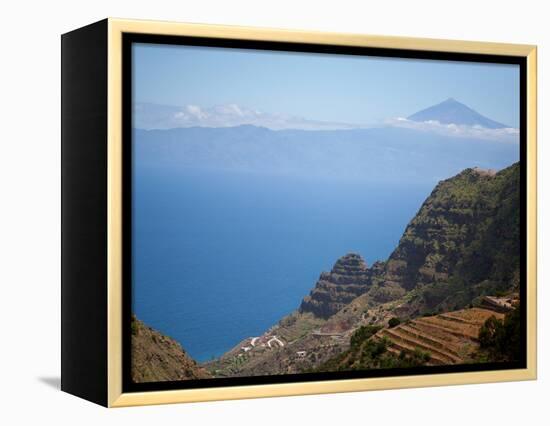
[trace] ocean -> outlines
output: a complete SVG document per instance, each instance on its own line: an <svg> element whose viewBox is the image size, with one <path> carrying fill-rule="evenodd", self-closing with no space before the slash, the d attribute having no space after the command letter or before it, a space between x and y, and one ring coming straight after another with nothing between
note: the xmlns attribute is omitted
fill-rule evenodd
<svg viewBox="0 0 550 426"><path fill-rule="evenodd" d="M321 272L330 270L337 259L349 252L360 253L370 266L375 260L385 260L397 244L405 228L432 190L436 182L413 185L377 184L355 181L304 178L203 170L139 169L133 178L133 240L132 305L134 313L148 325L177 340L195 360L202 362L221 355L246 337L259 335L299 306L302 299L313 287Z"/></svg>

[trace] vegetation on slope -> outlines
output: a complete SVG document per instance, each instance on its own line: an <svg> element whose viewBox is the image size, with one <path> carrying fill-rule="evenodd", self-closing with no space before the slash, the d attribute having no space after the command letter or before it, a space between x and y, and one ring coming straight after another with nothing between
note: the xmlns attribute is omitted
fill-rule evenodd
<svg viewBox="0 0 550 426"><path fill-rule="evenodd" d="M403 351L397 354L388 350L391 343L388 338L374 339L371 338L382 328L378 326L362 326L351 336L350 343L350 347L348 350L326 362L316 369L311 371L322 372L364 370L379 368L409 368L424 365L430 360L430 356L427 352L417 349L411 353Z"/></svg>
<svg viewBox="0 0 550 426"><path fill-rule="evenodd" d="M424 203L416 216L408 225L396 249L389 259L385 274L379 279L383 282L397 283L406 290L416 290L411 304L420 310L414 314L454 310L467 306L479 296L502 293L516 288L519 281L520 232L519 189L520 169L517 163L497 173L469 168L453 178L440 182Z"/></svg>
<svg viewBox="0 0 550 426"><path fill-rule="evenodd" d="M497 362L504 362L519 361L521 353L521 312L519 306L505 315L504 319L498 319L494 316L490 317L481 328L479 334L480 349L478 358L480 361Z"/></svg>

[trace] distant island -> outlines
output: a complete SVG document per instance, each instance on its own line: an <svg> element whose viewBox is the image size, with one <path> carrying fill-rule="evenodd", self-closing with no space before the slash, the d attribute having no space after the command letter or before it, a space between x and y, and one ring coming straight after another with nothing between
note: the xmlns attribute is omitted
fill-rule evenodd
<svg viewBox="0 0 550 426"><path fill-rule="evenodd" d="M397 246L387 260L375 262L370 268L359 253L348 253L337 259L331 271L321 272L318 280L297 309L259 336L252 336L240 342L219 358L200 364L191 359L178 343L145 325L135 317L132 323L132 377L135 382L198 379L214 377L237 377L404 367L511 361L518 359L520 351L519 287L520 283L520 165L516 163L498 172L476 168L467 168L455 176L439 182L407 226Z"/></svg>
<svg viewBox="0 0 550 426"><path fill-rule="evenodd" d="M133 136L135 153L140 172L178 169L214 173L238 173L339 181L367 182L381 184L432 184L472 166L500 169L518 160L519 152L519 131L488 118L462 103L451 98L403 118L395 118L371 127L357 127L311 130L291 128L274 129L269 127L269 122L257 121L258 115L243 115L244 109L236 106L216 109L204 114L210 120L222 111L226 121L240 123L233 126L212 126L211 121L198 120L187 122L181 128L175 123L169 128L135 128ZM175 108L161 109L163 115L171 116L178 113Z"/></svg>

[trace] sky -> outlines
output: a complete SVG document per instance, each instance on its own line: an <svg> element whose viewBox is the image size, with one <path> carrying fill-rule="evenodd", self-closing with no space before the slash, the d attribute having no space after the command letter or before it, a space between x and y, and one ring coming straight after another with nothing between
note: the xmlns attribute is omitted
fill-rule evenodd
<svg viewBox="0 0 550 426"><path fill-rule="evenodd" d="M201 114L201 108L213 114L220 112L213 107L230 105L251 115L257 111L301 117L320 122L347 123L355 125L374 125L391 118L406 117L420 110L452 97L490 118L513 127L519 127L519 66L513 65L463 63L459 62L285 52L203 47L133 44L133 99L135 104L146 103L174 106L189 106L189 114Z"/></svg>

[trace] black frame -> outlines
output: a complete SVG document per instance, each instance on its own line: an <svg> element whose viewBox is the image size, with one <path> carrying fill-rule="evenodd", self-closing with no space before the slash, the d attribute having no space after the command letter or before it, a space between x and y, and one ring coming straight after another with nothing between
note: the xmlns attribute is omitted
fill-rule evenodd
<svg viewBox="0 0 550 426"><path fill-rule="evenodd" d="M108 20L103 20L61 36L61 269L61 390L107 406L108 370L107 329L108 325L107 304L108 279L107 264L107 193L108 73Z"/></svg>
<svg viewBox="0 0 550 426"><path fill-rule="evenodd" d="M122 191L123 195L122 216L122 308L123 392L135 392L270 384L382 377L387 377L518 369L527 369L527 171L527 59L523 57L400 49L312 44L300 43L180 36L124 33L122 43L122 146L123 162ZM247 377L203 379L178 381L134 383L131 378L131 355L132 275L132 81L132 43L142 43L280 51L385 57L407 59L418 59L507 64L519 65L520 69L520 191L521 198L520 215L520 242L521 246L520 261L520 291L522 326L522 359L516 362L467 364L406 368L378 369L359 371L295 374Z"/></svg>

